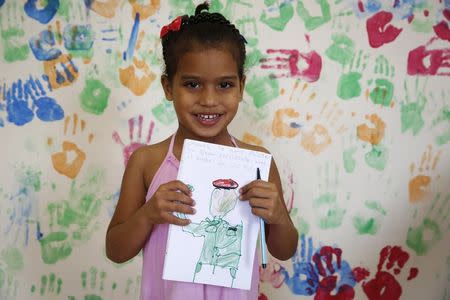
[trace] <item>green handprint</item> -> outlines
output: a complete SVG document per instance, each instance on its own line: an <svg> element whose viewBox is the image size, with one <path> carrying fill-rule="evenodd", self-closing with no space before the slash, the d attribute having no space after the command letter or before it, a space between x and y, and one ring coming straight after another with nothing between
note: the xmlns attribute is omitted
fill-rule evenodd
<svg viewBox="0 0 450 300"><path fill-rule="evenodd" d="M419 256L425 255L442 239L446 231L450 229L449 217L450 209L450 194L448 194L444 197L440 198L442 194L438 193L433 200L427 213L417 226L413 227L409 227L406 239L407 246L413 250ZM414 214L414 220L417 216L417 209Z"/></svg>
<svg viewBox="0 0 450 300"><path fill-rule="evenodd" d="M57 278L55 274L53 273L48 274L50 275L42 275L41 278L39 291L39 295L41 296L45 296L46 299L49 296L56 296L60 294L63 282L61 278ZM31 292L33 295L36 291L36 285L33 284L31 288Z"/></svg>
<svg viewBox="0 0 450 300"><path fill-rule="evenodd" d="M328 58L341 64L343 67L349 64L354 56L355 48L353 40L349 38L346 34L340 33L338 34L333 34L332 37L333 44L330 45L325 52Z"/></svg>
<svg viewBox="0 0 450 300"><path fill-rule="evenodd" d="M362 90L360 80L365 69L367 65L367 60L369 56L363 54L362 50L360 50L357 55L354 56L347 70L345 70L345 73L341 75L338 82L337 93L338 97L344 100L348 100L360 96Z"/></svg>
<svg viewBox="0 0 450 300"><path fill-rule="evenodd" d="M293 5L289 2L285 2L279 5L277 0L263 0L267 8L269 5L268 11L278 11L278 16L272 17L268 17L267 11L263 11L260 17L260 21L268 26L274 30L279 31L283 31L285 27L289 22L292 18L294 14L294 10Z"/></svg>
<svg viewBox="0 0 450 300"><path fill-rule="evenodd" d="M25 32L22 27L22 24L24 20L24 13L23 8L18 1L7 1L0 11L0 21L1 29L0 34L2 41L4 51L3 56L6 62L11 63L17 61L23 61L27 59L30 51L28 44L25 38Z"/></svg>
<svg viewBox="0 0 450 300"><path fill-rule="evenodd" d="M322 174L322 168L319 168L319 180L323 180L324 184L319 184L319 189L322 193L318 197L313 200L313 207L316 212L317 218L317 225L322 229L327 229L338 228L342 223L346 210L341 207L336 193L338 186L338 182L339 176L338 167L334 165L334 171L330 169L329 163L325 163L325 174ZM329 173L334 172L333 175Z"/></svg>
<svg viewBox="0 0 450 300"><path fill-rule="evenodd" d="M424 120L422 115L427 102L427 98L425 96L426 81L419 82L419 78L416 76L414 83L414 91L411 91L410 85L411 85L408 81L404 80L404 86L405 100L401 104L401 129L402 133L411 130L414 136L416 136L424 126ZM415 99L411 99L410 94L413 94Z"/></svg>
<svg viewBox="0 0 450 300"><path fill-rule="evenodd" d="M438 126L440 126L444 128L435 138L435 142L440 146L447 144L450 140L450 106L445 106L443 107L442 107L437 116L433 121L432 124L433 127Z"/></svg>
<svg viewBox="0 0 450 300"><path fill-rule="evenodd" d="M371 201L367 200L364 204L366 208L372 211L378 213L374 216L367 217L360 213L353 217L353 225L356 230L358 234L362 235L365 234L374 235L378 232L380 225L380 219L378 215L386 216L386 210L382 207L380 203L376 201Z"/></svg>
<svg viewBox="0 0 450 300"><path fill-rule="evenodd" d="M371 85L374 81L375 86L370 93L370 98L374 104L380 104L384 106L389 107L391 103L393 97L394 87L390 80L395 77L395 70L393 66L388 64L390 63L387 60L383 55L379 55L376 60L374 71L375 76L382 76L381 78L377 78L374 80L369 80L368 84Z"/></svg>
<svg viewBox="0 0 450 300"><path fill-rule="evenodd" d="M298 0L297 3L297 13L304 23L305 27L309 32L325 24L331 20L330 6L327 0L318 0L314 1L320 6L320 8L322 15L320 16L312 16L304 5L304 1Z"/></svg>

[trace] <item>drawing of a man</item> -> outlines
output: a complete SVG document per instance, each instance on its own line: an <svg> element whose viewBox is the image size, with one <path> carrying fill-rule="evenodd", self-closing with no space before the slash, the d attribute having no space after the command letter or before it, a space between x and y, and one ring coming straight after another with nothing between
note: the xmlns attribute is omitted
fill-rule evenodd
<svg viewBox="0 0 450 300"><path fill-rule="evenodd" d="M214 274L215 267L228 268L232 279L232 285L238 269L239 261L241 254L241 244L243 228L243 224L232 225L227 221L223 219L228 213L234 209L238 200L238 194L235 192L238 185L233 179L219 179L212 182L214 189L211 194L209 210L213 218L206 218L199 223L192 223L183 227L183 231L191 233L194 237L204 237L204 242L202 250L194 272L193 282L195 282L195 275L201 271L203 265L212 265Z"/></svg>

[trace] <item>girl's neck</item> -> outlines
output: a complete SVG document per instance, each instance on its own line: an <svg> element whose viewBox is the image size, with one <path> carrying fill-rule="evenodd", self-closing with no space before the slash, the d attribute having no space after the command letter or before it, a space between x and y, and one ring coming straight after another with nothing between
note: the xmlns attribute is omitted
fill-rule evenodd
<svg viewBox="0 0 450 300"><path fill-rule="evenodd" d="M183 144L185 139L190 139L205 142L223 145L228 146L234 146L233 141L232 143L231 136L227 129L223 130L219 135L209 138L202 138L191 134L191 133L187 132L182 128L179 127L175 134L175 141L173 149L174 155L179 159L181 155Z"/></svg>

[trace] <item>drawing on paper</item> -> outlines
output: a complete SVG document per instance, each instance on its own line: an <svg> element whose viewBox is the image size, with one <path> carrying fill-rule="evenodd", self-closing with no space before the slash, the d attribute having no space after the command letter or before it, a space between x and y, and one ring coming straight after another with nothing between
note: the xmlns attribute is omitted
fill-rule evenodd
<svg viewBox="0 0 450 300"><path fill-rule="evenodd" d="M213 275L216 267L220 267L224 269L228 269L232 278L231 285L232 288L239 265L239 261L241 256L241 244L243 229L242 220L240 224L232 225L225 219L225 216L234 209L238 200L238 193L235 191L238 186L237 182L231 179L218 179L211 182L214 188L211 194L209 206L209 211L212 218L207 217L199 223L192 223L182 228L183 231L191 234L195 237L203 237L204 241L201 253L196 265L192 282L195 282L195 278L205 264L213 267Z"/></svg>

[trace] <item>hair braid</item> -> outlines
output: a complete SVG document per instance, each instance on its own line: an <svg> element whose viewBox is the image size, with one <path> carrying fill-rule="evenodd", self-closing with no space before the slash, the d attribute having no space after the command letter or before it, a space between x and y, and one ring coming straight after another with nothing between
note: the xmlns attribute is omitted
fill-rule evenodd
<svg viewBox="0 0 450 300"><path fill-rule="evenodd" d="M166 66L165 70L165 74L171 79L175 72L178 59L181 54L187 51L192 47L194 42L199 42L200 44L210 46L222 44L227 44L231 46L232 53L237 62L239 74L242 78L243 74L243 68L246 53L245 46L247 42L234 25L221 14L216 12L209 13L209 4L206 2L196 7L195 14L190 16L186 15L182 16L181 28L177 31L170 31L162 38L163 54L164 61Z"/></svg>

